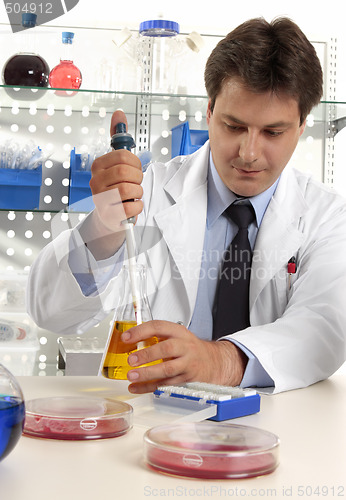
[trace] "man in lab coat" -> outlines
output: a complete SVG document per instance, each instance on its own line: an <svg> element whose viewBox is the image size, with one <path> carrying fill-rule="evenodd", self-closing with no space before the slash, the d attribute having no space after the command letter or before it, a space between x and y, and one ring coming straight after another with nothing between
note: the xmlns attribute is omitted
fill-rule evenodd
<svg viewBox="0 0 346 500"><path fill-rule="evenodd" d="M326 378L336 371L345 360L346 290L346 202L330 189L287 165L305 128L306 117L322 97L322 71L314 49L297 26L288 19L278 19L269 24L260 18L243 23L216 46L206 63L205 80L208 95L207 120L210 140L193 155L171 159L167 164L153 163L143 177L139 159L128 150L111 151L93 163L91 185L96 208L77 228L61 234L43 250L32 267L28 289L28 310L39 326L61 333L81 333L103 319L116 304L117 278L125 250L122 219L136 216L139 260L148 266L148 292L154 320L135 327L123 334L123 342L138 343L155 334L162 342L130 355L129 390L138 393L154 390L158 385L200 381L220 384L265 387L275 392L303 387ZM237 198L247 199L253 206L256 217L248 232L253 252L249 298L250 326L213 342L213 307L222 256L237 230L222 212ZM114 113L111 125L112 135L117 122L127 120L121 111ZM160 358L165 362L151 366L140 366ZM296 268L287 267L293 256Z"/></svg>

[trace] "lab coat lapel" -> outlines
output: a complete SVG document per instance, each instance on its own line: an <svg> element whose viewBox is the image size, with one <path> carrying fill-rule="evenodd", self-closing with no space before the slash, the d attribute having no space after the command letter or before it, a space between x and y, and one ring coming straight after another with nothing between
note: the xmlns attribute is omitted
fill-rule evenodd
<svg viewBox="0 0 346 500"><path fill-rule="evenodd" d="M289 259L294 255L300 246L304 237L298 228L300 219L307 208L307 206L296 178L289 166L282 174L276 191L266 210L256 241L253 258L250 287L250 312L253 307L260 293L267 284L280 269L285 269Z"/></svg>
<svg viewBox="0 0 346 500"><path fill-rule="evenodd" d="M204 146L199 154L194 155L194 161L188 159L184 165L166 185L164 189L173 199L175 203L155 216L155 220L159 228L180 274L186 289L191 316L193 311L197 294L204 240L207 208L207 179L209 147Z"/></svg>

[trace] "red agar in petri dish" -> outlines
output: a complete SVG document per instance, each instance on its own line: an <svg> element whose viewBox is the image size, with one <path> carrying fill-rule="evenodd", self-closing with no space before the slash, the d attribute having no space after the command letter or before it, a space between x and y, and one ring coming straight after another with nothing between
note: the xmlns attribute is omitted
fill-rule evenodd
<svg viewBox="0 0 346 500"><path fill-rule="evenodd" d="M133 409L130 405L124 402L101 398L73 397L53 397L30 400L26 402L26 414L23 434L27 436L51 439L70 440L104 439L123 435L131 429Z"/></svg>
<svg viewBox="0 0 346 500"><path fill-rule="evenodd" d="M252 427L230 424L216 424L209 422L200 422L202 423L166 425L155 427L146 432L144 439L144 453L145 459L150 468L164 473L192 478L210 479L247 478L272 473L278 465L279 438L272 433Z"/></svg>

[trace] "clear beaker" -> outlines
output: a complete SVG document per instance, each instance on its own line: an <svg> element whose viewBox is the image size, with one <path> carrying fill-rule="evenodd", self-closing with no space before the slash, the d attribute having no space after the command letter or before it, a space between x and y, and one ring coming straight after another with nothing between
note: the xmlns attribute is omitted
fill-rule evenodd
<svg viewBox="0 0 346 500"><path fill-rule="evenodd" d="M125 265L122 270L122 286L120 303L116 310L109 334L104 356L102 362L102 375L107 378L121 380L126 380L128 371L133 368L128 363L128 357L131 353L143 348L156 344L159 340L154 336L137 344L127 344L121 341L121 336L123 332L143 322L149 321L153 320L146 292L146 269L144 266L136 265L135 270L135 278L139 294L137 298L135 312L134 299L132 294L129 268ZM156 364L163 360L158 360L145 366Z"/></svg>

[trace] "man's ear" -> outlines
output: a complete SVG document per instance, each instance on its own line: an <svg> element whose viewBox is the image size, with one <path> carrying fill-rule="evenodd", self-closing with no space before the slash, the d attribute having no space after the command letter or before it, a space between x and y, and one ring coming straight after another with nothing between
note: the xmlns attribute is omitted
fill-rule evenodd
<svg viewBox="0 0 346 500"><path fill-rule="evenodd" d="M300 127L300 132L299 136L301 136L303 133L305 129L306 125L306 120L304 120L304 121Z"/></svg>
<svg viewBox="0 0 346 500"><path fill-rule="evenodd" d="M211 100L209 99L207 107L206 115L206 119L208 126L212 115L211 104Z"/></svg>

